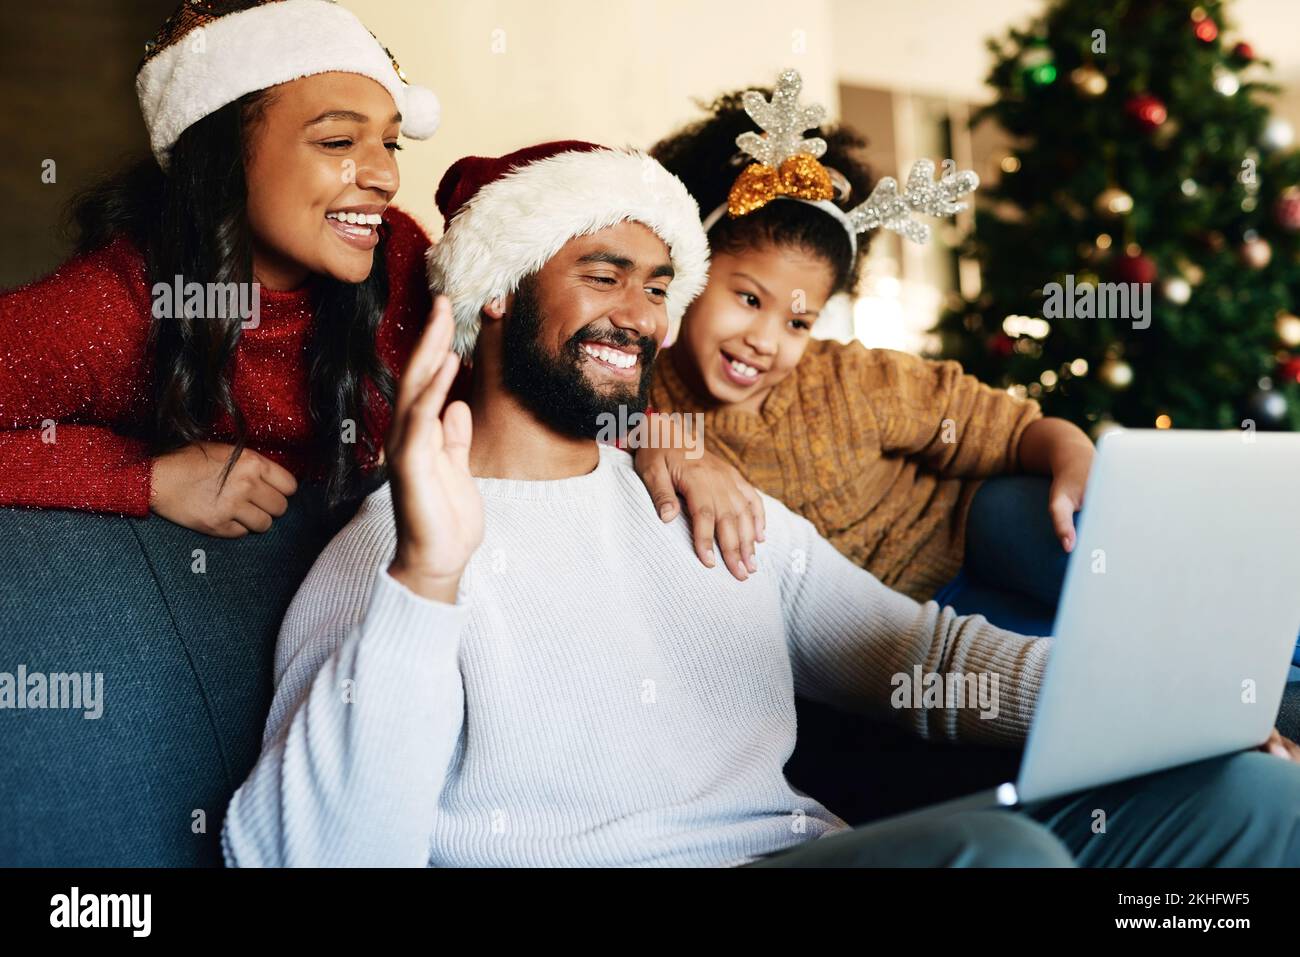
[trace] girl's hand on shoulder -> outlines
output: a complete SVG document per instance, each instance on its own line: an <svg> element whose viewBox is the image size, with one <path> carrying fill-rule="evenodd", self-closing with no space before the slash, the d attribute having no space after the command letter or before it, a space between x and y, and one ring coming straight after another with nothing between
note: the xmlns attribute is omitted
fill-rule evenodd
<svg viewBox="0 0 1300 957"><path fill-rule="evenodd" d="M177 524L215 537L238 538L252 532L264 532L288 509L287 497L297 491L297 483L292 473L269 459L249 449L244 449L223 484L221 474L234 448L227 444L203 441L194 443L154 458L152 470L150 508L154 513Z"/></svg>
<svg viewBox="0 0 1300 957"><path fill-rule="evenodd" d="M736 579L743 581L756 570L755 543L764 540L765 516L761 498L756 489L731 465L697 444L697 455L688 456L685 443L668 442L656 447L641 447L634 450L635 469L646 485L662 521L669 522L677 517L680 497L685 501L687 514L692 526L695 551L701 562L711 568L716 566L714 547L715 537L727 568Z"/></svg>

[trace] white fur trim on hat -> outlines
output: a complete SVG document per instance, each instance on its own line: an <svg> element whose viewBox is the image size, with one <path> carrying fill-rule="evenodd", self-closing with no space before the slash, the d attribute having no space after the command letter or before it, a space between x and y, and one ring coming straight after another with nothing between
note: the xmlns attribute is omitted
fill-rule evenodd
<svg viewBox="0 0 1300 957"><path fill-rule="evenodd" d="M674 273L665 299L672 341L687 306L706 286L709 252L696 203L679 179L648 155L638 151L603 149L565 152L526 164L481 187L453 218L441 240L427 252L431 290L451 298L456 326L453 347L464 360L471 356L480 326L482 308L491 300L513 293L522 279L540 270L569 241L631 219L650 228L669 248Z"/></svg>
<svg viewBox="0 0 1300 957"><path fill-rule="evenodd" d="M368 76L386 87L403 117L401 133L419 140L432 135L439 123L439 103L432 91L403 82L387 52L352 12L330 0L280 0L226 15L193 30L147 61L137 75L136 88L154 154L164 171L168 167L171 148L185 128L246 94L306 76L335 71Z"/></svg>

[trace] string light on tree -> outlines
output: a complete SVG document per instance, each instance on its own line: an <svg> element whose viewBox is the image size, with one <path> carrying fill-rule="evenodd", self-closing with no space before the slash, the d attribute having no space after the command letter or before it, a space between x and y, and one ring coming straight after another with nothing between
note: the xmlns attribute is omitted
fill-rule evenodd
<svg viewBox="0 0 1300 957"><path fill-rule="evenodd" d="M1258 430L1274 431L1285 428L1288 417L1288 402L1284 395L1272 387L1271 380L1261 380L1260 387L1249 395L1243 408L1243 418L1252 420Z"/></svg>
<svg viewBox="0 0 1300 957"><path fill-rule="evenodd" d="M1224 67L1217 65L1213 69L1212 74L1213 78L1212 85L1216 92L1226 97L1235 95L1240 90L1240 80L1234 72Z"/></svg>
<svg viewBox="0 0 1300 957"><path fill-rule="evenodd" d="M1040 39L1031 42L1022 53L1019 62L1025 76L1032 84L1040 86L1048 85L1055 81L1057 73L1054 61L1054 53L1045 40Z"/></svg>
<svg viewBox="0 0 1300 957"><path fill-rule="evenodd" d="M1276 317L1275 326L1278 341L1288 348L1295 348L1300 347L1300 317L1282 310Z"/></svg>
<svg viewBox="0 0 1300 957"><path fill-rule="evenodd" d="M1129 364L1121 359L1112 356L1106 359L1098 371L1098 377L1109 387L1115 390L1123 390L1129 387L1132 383L1134 376L1132 368Z"/></svg>
<svg viewBox="0 0 1300 957"><path fill-rule="evenodd" d="M1278 116L1273 116L1266 123L1260 137L1260 146L1266 150L1274 152L1289 149L1292 145L1295 138L1294 129L1288 121Z"/></svg>
<svg viewBox="0 0 1300 957"><path fill-rule="evenodd" d="M1126 215L1132 211L1134 202L1132 196L1117 186L1112 185L1102 190L1097 196L1094 202L1094 209L1100 216L1111 217Z"/></svg>
<svg viewBox="0 0 1300 957"><path fill-rule="evenodd" d="M1161 285L1162 296L1168 301L1176 305L1185 305L1191 298L1192 288L1190 283L1184 278L1180 276L1172 276L1164 280Z"/></svg>
<svg viewBox="0 0 1300 957"><path fill-rule="evenodd" d="M1071 83L1081 96L1088 98L1096 98L1102 96L1108 88L1108 80L1102 72L1090 64L1085 64L1072 71L1070 75Z"/></svg>

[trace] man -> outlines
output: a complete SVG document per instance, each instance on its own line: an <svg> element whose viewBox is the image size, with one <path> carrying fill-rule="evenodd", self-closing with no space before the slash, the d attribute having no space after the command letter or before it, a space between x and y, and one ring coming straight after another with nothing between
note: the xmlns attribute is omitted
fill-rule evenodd
<svg viewBox="0 0 1300 957"><path fill-rule="evenodd" d="M287 613L277 651L277 688L259 763L232 801L222 838L231 865L600 865L1045 864L1300 864L1300 767L1262 754L1243 754L1092 792L1027 813L975 812L924 822L851 828L812 797L791 789L781 771L795 744L794 693L847 708L896 715L925 737L1017 743L1028 727L1050 640L1018 636L892 592L817 536L813 526L770 498L756 572L743 582L695 560L685 519L661 523L626 455L593 439L618 406L643 408L653 355L704 280L707 252L694 204L677 180L642 155L569 142L454 165L437 192L448 226L429 263L439 297L432 321L403 378L387 449L391 477L322 554ZM997 708L889 709L893 675L926 671L996 678ZM474 361L472 399L442 408L459 363L457 354ZM1090 833L1095 807L1114 809L1106 836ZM1177 840L1152 838L1158 821L1177 817Z"/></svg>

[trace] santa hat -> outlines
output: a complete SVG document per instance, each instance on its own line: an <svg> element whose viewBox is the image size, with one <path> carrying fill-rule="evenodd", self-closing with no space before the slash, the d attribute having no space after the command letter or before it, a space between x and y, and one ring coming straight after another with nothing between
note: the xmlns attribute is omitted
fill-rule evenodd
<svg viewBox="0 0 1300 957"><path fill-rule="evenodd" d="M675 274L665 297L672 341L686 307L705 286L709 254L696 203L679 179L646 154L631 150L617 150L577 140L540 144L496 158L471 156L456 161L444 176L436 192L436 202L445 219L445 235L428 253L428 276L432 290L452 299L455 322L454 348L464 360L472 354L485 304L514 292L522 279L540 270L569 240L630 220L646 225L668 246Z"/></svg>
<svg viewBox="0 0 1300 957"><path fill-rule="evenodd" d="M170 150L182 132L192 124L246 94L311 75L334 71L355 73L372 78L388 90L402 116L401 134L414 139L428 139L439 125L440 104L428 88L409 85L394 57L355 16L332 0L185 0L166 22L155 39L145 45L145 56L137 73L136 88L154 154L164 171L169 167Z"/></svg>

